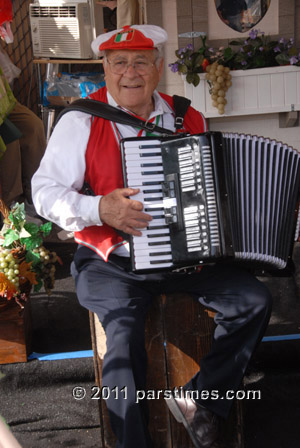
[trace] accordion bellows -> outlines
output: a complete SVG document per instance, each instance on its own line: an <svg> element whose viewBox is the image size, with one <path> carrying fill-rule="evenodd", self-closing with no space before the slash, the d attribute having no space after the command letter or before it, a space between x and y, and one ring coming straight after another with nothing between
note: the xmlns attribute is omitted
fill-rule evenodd
<svg viewBox="0 0 300 448"><path fill-rule="evenodd" d="M300 168L299 163L300 154L293 148L280 142L262 137L230 133L209 132L202 134L178 137L124 139L121 143L123 170L125 186L140 188L140 194L134 198L143 202L145 211L151 214L153 219L141 237L130 237L131 258L133 270L140 271L163 269L175 270L182 267L207 263L235 261L254 267L284 268L291 253L297 226L297 215L296 211L299 195Z"/></svg>

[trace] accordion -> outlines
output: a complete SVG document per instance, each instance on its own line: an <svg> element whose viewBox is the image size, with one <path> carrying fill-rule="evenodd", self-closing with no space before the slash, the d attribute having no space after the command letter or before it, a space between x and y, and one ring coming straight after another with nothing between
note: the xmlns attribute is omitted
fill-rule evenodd
<svg viewBox="0 0 300 448"><path fill-rule="evenodd" d="M150 214L153 219L139 237L130 236L131 263L134 271L145 271L159 269L176 270L184 267L229 260L260 268L281 269L285 268L292 249L298 223L297 214L300 175L299 154L296 150L280 142L262 137L231 133L208 132L203 134L170 137L130 138L121 140L121 148L124 183L126 187L140 188L140 192L133 198L143 202L145 212Z"/></svg>

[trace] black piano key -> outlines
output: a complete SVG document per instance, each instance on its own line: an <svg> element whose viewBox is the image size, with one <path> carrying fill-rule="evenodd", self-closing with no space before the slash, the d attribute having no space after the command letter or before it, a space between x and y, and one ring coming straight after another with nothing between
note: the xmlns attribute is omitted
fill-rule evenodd
<svg viewBox="0 0 300 448"><path fill-rule="evenodd" d="M146 176L152 175L163 174L163 170L161 169L162 170L152 171L141 171L141 175L148 175Z"/></svg>
<svg viewBox="0 0 300 448"><path fill-rule="evenodd" d="M165 218L165 217L164 213L163 215L156 215L152 216L153 221L154 220L157 219L161 219Z"/></svg>
<svg viewBox="0 0 300 448"><path fill-rule="evenodd" d="M170 235L167 233L156 233L153 235L147 235L147 238L158 238L162 237L162 239L165 235L167 237Z"/></svg>
<svg viewBox="0 0 300 448"><path fill-rule="evenodd" d="M147 208L149 207L143 209L145 210L143 211L147 212L152 213L150 212L159 211L164 211L164 208L163 207L151 208Z"/></svg>
<svg viewBox="0 0 300 448"><path fill-rule="evenodd" d="M149 255L150 256L161 256L168 255L172 255L172 252L170 251L166 251L164 252L153 252L155 253L150 252ZM160 261L161 263L161 260Z"/></svg>
<svg viewBox="0 0 300 448"><path fill-rule="evenodd" d="M148 194L157 193L162 193L162 190L160 189L143 189L142 192L143 193L146 195Z"/></svg>
<svg viewBox="0 0 300 448"><path fill-rule="evenodd" d="M158 185L158 182L156 181L144 181L140 184L143 186L149 186Z"/></svg>
<svg viewBox="0 0 300 448"><path fill-rule="evenodd" d="M139 148L142 149L148 149L155 148L160 149L160 145L156 143L157 144L143 144L139 145ZM161 152L160 153L161 155Z"/></svg>
<svg viewBox="0 0 300 448"><path fill-rule="evenodd" d="M150 260L150 264L154 265L157 264L169 264L172 260L171 258L168 260Z"/></svg>
<svg viewBox="0 0 300 448"><path fill-rule="evenodd" d="M146 197L147 202L155 202L163 200L163 196L157 196L159 197L147 198Z"/></svg>
<svg viewBox="0 0 300 448"><path fill-rule="evenodd" d="M153 157L161 156L161 153L156 152L156 153L154 152L152 153L140 153L139 156L140 157L142 158Z"/></svg>
<svg viewBox="0 0 300 448"><path fill-rule="evenodd" d="M162 167L162 163L142 163L138 166L143 167Z"/></svg>

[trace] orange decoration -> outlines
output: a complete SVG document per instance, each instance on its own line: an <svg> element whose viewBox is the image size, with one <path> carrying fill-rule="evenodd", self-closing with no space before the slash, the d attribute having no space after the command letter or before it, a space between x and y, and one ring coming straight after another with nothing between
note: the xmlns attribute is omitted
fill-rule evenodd
<svg viewBox="0 0 300 448"><path fill-rule="evenodd" d="M37 279L36 281L36 276L35 272L31 271L31 266L32 262L28 263L26 261L22 261L19 265L19 272L20 284L26 283L28 280L30 283L31 284L38 284Z"/></svg>
<svg viewBox="0 0 300 448"><path fill-rule="evenodd" d="M14 284L8 280L4 274L2 273L0 273L0 296L7 298L9 301L17 292L17 290Z"/></svg>

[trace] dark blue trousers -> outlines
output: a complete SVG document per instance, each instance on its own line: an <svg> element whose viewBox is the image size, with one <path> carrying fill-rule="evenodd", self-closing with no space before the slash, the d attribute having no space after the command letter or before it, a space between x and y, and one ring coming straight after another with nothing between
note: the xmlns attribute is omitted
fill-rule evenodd
<svg viewBox="0 0 300 448"><path fill-rule="evenodd" d="M147 362L144 332L146 314L153 297L161 293L186 292L204 305L216 311L215 321L217 325L211 351L201 362L201 369L184 388L203 391L217 390L222 397L227 391L234 391L239 388L249 360L255 348L263 336L271 311L271 296L266 287L248 272L235 266L225 265L205 266L200 272L186 273L161 273L137 274L129 271L129 260L112 254L107 264L98 255L89 249L81 246L76 253L72 267L72 274L75 279L78 298L81 305L97 314L106 334L107 340L107 351L103 361L102 384L110 390L119 390L118 400L113 394L106 402L109 410L111 426L118 439L117 448L151 447L151 441L147 427L146 400L136 404L136 390L146 390L146 368ZM233 400L218 399L199 400L200 403L221 416L227 418ZM126 395L119 392L126 387Z"/></svg>

